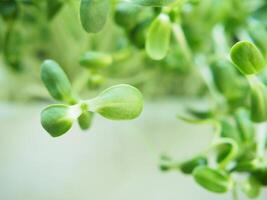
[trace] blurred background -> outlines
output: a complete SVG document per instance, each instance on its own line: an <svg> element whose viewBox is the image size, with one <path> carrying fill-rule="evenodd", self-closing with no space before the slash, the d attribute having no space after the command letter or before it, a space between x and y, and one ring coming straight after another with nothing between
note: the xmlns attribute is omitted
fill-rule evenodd
<svg viewBox="0 0 267 200"><path fill-rule="evenodd" d="M204 149L209 144L214 132L210 125L191 125L177 119L177 114L183 111L190 101L199 106L213 105L207 86L201 75L176 42L174 37L170 40L172 50L163 61L152 61L146 54L144 48L145 36L148 26L158 11L147 7L139 11L134 25L129 30L125 30L118 21L117 8L114 3L110 17L103 30L97 34L87 34L82 28L79 18L79 0L60 1L55 5L52 0L0 0L0 134L0 199L7 200L74 200L105 200L135 200L170 200L183 199L190 200L201 199L210 200L231 199L231 194L215 195L204 190L194 182L192 177L176 172L165 173L159 170L160 155L169 155L178 161L186 159ZM145 98L144 111L139 119L123 122L108 121L96 115L91 131L83 132L76 124L68 134L56 139L49 136L40 126L40 112L44 107L53 102L40 79L40 64L47 58L56 60L70 77L74 88L85 99L95 96L98 92L111 85L122 83L132 84L141 90ZM230 46L240 39L247 39L257 44L263 53L267 56L267 0L202 0L204 1L188 0L181 10L181 17L180 21L193 56L204 57L209 63L228 54ZM79 65L80 56L87 51L99 51L111 54L117 61L110 66L95 73ZM267 199L266 189L261 195L260 199ZM242 95L238 97L238 102L244 100ZM49 5L54 6L51 14ZM246 199L241 193L239 199ZM196 64L202 65L200 61Z"/></svg>

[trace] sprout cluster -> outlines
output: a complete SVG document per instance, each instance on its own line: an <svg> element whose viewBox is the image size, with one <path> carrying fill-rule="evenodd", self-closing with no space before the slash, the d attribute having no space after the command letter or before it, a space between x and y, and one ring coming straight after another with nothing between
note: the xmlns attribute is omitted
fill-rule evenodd
<svg viewBox="0 0 267 200"><path fill-rule="evenodd" d="M76 120L83 130L90 128L93 116L95 113L112 120L134 119L140 115L143 106L142 95L136 88L125 84L116 85L105 90L89 100L81 99L78 94L85 85L103 86L103 83L115 74L127 74L131 77L124 82L131 82L144 92L151 93L176 95L181 94L186 98L196 99L207 106L203 108L189 103L185 104L185 114L179 113L178 119L191 123L206 123L212 125L214 132L214 138L206 149L186 161L178 161L168 156L162 157L160 166L162 171L176 170L193 177L196 183L206 190L216 193L232 192L235 200L241 190L250 198L258 198L263 187L267 186L267 160L266 156L267 140L267 71L266 67L267 49L267 0L129 0L125 1L109 0L43 0L7 0L0 3L0 26L4 25L5 34L0 34L0 51L2 46L4 62L16 72L25 70L24 55L33 49L38 49L38 55L33 57L43 61L53 52L56 58L64 57L59 63L69 63L71 55L62 55L51 47L46 51L38 46L22 51L27 42L20 43L21 31L34 24L44 38L41 46L46 46L47 36L42 22L52 22L63 8L70 9L64 15L72 28L66 30L56 29L56 38L62 46L68 41L59 39L69 33L76 39L67 46L75 58L84 52L83 43L90 43L89 50L80 56L81 74L74 79L72 86L65 72L70 76L75 69L69 70L62 64L63 69L53 60L45 60L41 67L41 79L52 97L61 103L49 106L41 112L41 122L46 131L55 137L59 136L67 132ZM34 38L35 32L27 38L34 44ZM31 11L44 14L38 19ZM55 22L55 28L63 22ZM74 19L79 11L78 22ZM132 71L137 71L137 76L132 75ZM130 61L121 65L120 61ZM82 46L79 52L77 46ZM79 44L77 38L82 39Z"/></svg>

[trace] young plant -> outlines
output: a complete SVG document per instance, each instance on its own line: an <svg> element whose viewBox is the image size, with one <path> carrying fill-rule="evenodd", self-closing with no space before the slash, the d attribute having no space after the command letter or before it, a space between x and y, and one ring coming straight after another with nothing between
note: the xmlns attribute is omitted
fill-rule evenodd
<svg viewBox="0 0 267 200"><path fill-rule="evenodd" d="M67 132L71 128L74 121L78 120L80 127L85 130L91 126L91 121L93 117L93 113L98 113L104 117L113 120L130 120L136 118L141 114L143 106L143 98L139 90L130 85L124 84L117 85L109 88L100 93L97 97L87 100L81 100L73 92L70 82L61 67L53 60L45 60L41 67L41 76L44 84L52 97L55 99L63 102L63 104L59 104L51 105L44 109L41 114L41 123L43 127L51 136L56 137L60 136Z"/></svg>
<svg viewBox="0 0 267 200"><path fill-rule="evenodd" d="M85 86L90 85L90 91L103 85L104 80L108 85L124 82L138 86L148 96L173 97L177 96L192 100L197 99L198 104L185 104L186 116L178 116L183 120L190 123L209 123L214 129L214 138L206 149L184 161L178 162L166 156L162 158L161 171L178 170L187 175L193 176L195 182L208 191L218 193L233 192L233 199L237 199L240 190L249 198L256 198L261 194L261 189L267 185L266 133L267 109L267 72L265 68L267 51L267 17L266 13L267 1L261 0L236 0L232 1L204 0L131 0L124 1L104 0L83 0L79 1L47 0L40 1L36 0L19 1L15 0L0 1L0 50L4 63L12 69L10 78L15 71L18 76L22 75L29 78L28 85L33 86L35 67L50 55L61 63L66 63L73 68L61 68L54 60L46 60L41 67L41 77L50 95L59 102L44 109L41 114L41 122L45 130L55 137L60 136L67 132L76 120L83 131L91 127L93 115L98 114L110 120L130 120L139 116L143 106L142 95L136 88L125 84L116 85L105 90L89 100L81 99L78 94L86 96ZM17 82L17 88L13 87L13 77L7 93L7 99L20 96L17 89L26 84L24 78ZM28 98L46 97L44 93ZM74 16L80 16L79 24ZM80 64L74 61L80 56ZM81 55L85 48L90 50ZM66 77L65 70L71 72ZM82 27L86 32L80 31ZM81 9L76 9L77 4ZM73 80L71 85L69 78Z"/></svg>

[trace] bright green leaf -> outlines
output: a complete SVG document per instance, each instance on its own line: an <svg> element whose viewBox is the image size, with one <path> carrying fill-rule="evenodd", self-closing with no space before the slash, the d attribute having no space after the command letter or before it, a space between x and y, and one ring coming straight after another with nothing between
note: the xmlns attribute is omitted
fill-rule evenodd
<svg viewBox="0 0 267 200"><path fill-rule="evenodd" d="M80 59L80 63L81 65L86 67L87 68L94 69L103 68L109 66L112 62L113 60L111 55L109 54L104 53L100 52L90 51L83 54Z"/></svg>
<svg viewBox="0 0 267 200"><path fill-rule="evenodd" d="M159 6L163 6L173 2L175 2L175 0L131 0L131 2L144 6L151 6L155 7Z"/></svg>
<svg viewBox="0 0 267 200"><path fill-rule="evenodd" d="M80 17L83 28L89 33L96 33L100 31L101 31L105 24L108 16L109 10L109 0L81 0L80 9Z"/></svg>
<svg viewBox="0 0 267 200"><path fill-rule="evenodd" d="M64 105L50 105L42 111L41 116L41 123L43 127L51 136L56 137L60 136L67 132L72 126L73 120L74 120L70 114L70 109L68 106Z"/></svg>
<svg viewBox="0 0 267 200"><path fill-rule="evenodd" d="M124 120L133 119L137 117L141 114L143 107L143 99L142 95L139 90L132 86L125 84L120 84L122 85L117 85L109 88L103 91L99 96L94 99L93 99L88 102L90 111L92 111L96 112L100 114L106 118L114 120Z"/></svg>
<svg viewBox="0 0 267 200"><path fill-rule="evenodd" d="M72 104L76 102L74 95L73 96L71 85L69 80L65 73L61 68L55 61L51 60L45 60L41 66L41 78L46 87L50 94L54 99L64 101L70 104Z"/></svg>
<svg viewBox="0 0 267 200"><path fill-rule="evenodd" d="M224 193L231 189L233 184L233 183L229 175L225 173L225 172L218 169L214 169L204 166L199 166L193 171L193 175L196 182L206 189L212 192L219 193Z"/></svg>
<svg viewBox="0 0 267 200"><path fill-rule="evenodd" d="M167 54L169 47L170 43L171 29L172 27L170 19L168 15L164 14L160 14L152 23L149 28L148 33L146 39L146 51L147 53L152 59L159 60L163 59Z"/></svg>
<svg viewBox="0 0 267 200"><path fill-rule="evenodd" d="M263 56L259 49L252 43L251 43L247 41L240 41L233 46L230 53L232 61L240 72L241 72L246 75L256 74L257 73L261 71L265 66L265 61Z"/></svg>
<svg viewBox="0 0 267 200"><path fill-rule="evenodd" d="M191 174L196 167L200 166L207 165L208 161L206 160L208 159L202 156L197 156L199 157L196 157L192 159L186 161L181 164L180 167L181 171L186 174Z"/></svg>

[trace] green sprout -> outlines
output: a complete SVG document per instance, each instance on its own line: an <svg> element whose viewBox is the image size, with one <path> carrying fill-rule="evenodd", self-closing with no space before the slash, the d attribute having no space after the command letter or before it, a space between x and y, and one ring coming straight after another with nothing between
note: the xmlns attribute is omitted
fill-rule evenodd
<svg viewBox="0 0 267 200"><path fill-rule="evenodd" d="M85 130L91 127L91 121L93 117L93 113L98 113L104 117L113 120L129 120L137 118L141 114L143 107L143 97L139 90L130 85L124 84L117 85L109 88L100 93L97 97L87 100L82 100L77 98L72 91L71 85L66 75L59 65L55 61L47 60L42 64L41 71L41 75L43 82L50 94L54 99L62 101L67 104L61 104L51 105L44 109L41 114L41 123L43 127L51 136L56 137L60 136L67 132L71 128L74 121L78 120L80 127Z"/></svg>
<svg viewBox="0 0 267 200"><path fill-rule="evenodd" d="M41 113L41 125L53 137L61 136L70 130L76 122L82 130L87 130L92 126L94 116L99 115L110 120L133 120L141 114L143 107L143 98L141 92L151 100L162 97L185 99L185 101L177 101L182 109L178 114L178 119L191 124L208 125L212 128L213 136L210 142L196 154L181 161L170 155L161 157L160 168L163 172L178 171L193 178L196 184L207 191L219 194L232 192L234 200L238 200L240 191L250 199L258 198L263 188L267 186L267 71L266 67L267 49L267 0L232 0L226 1L212 0L69 0L5 0L0 3L0 64L7 67L2 70L10 83L0 91L1 97L6 95L6 100L43 100L50 96L55 100L55 104L48 105ZM39 71L35 68L41 64L41 80L48 91L42 90L43 86L37 87L34 83L38 83ZM58 61L45 60L50 57Z"/></svg>

